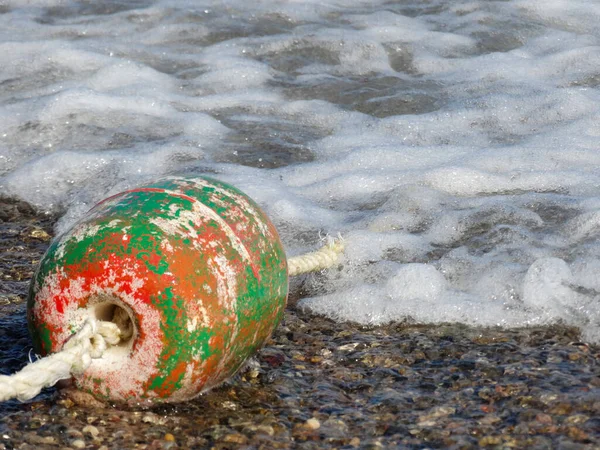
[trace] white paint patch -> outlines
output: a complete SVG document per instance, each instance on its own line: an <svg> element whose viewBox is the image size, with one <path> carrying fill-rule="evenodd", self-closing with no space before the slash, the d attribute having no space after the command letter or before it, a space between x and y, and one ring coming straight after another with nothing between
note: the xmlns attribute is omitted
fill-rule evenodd
<svg viewBox="0 0 600 450"><path fill-rule="evenodd" d="M168 239L163 239L161 242L161 249L165 252L167 252L172 253L174 249L173 248L173 247L169 241Z"/></svg>
<svg viewBox="0 0 600 450"><path fill-rule="evenodd" d="M197 317L193 317L189 319L188 319L186 327L187 331L190 333L194 332L197 329L198 321Z"/></svg>

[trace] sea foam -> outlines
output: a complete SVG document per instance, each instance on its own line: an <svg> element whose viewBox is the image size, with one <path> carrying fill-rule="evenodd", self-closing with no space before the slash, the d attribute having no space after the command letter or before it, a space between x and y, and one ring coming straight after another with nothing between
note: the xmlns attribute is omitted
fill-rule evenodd
<svg viewBox="0 0 600 450"><path fill-rule="evenodd" d="M66 229L96 202L112 194L166 174L205 173L236 185L262 205L277 227L290 256L314 249L325 234L344 236L347 250L338 268L301 278L304 294L298 306L332 318L375 325L400 320L434 323L452 321L476 325L514 327L561 323L580 327L585 340L600 342L600 225L600 35L598 7L594 1L419 2L345 1L192 2L183 0L89 3L12 0L0 13L0 193L26 200L41 210L61 214L57 232Z"/></svg>

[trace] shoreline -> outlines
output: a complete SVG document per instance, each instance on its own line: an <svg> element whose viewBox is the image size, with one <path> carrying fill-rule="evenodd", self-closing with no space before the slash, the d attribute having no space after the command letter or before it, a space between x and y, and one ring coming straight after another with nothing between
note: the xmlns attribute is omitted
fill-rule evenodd
<svg viewBox="0 0 600 450"><path fill-rule="evenodd" d="M282 322L266 346L244 370L227 383L187 403L154 407L146 410L110 406L106 408L80 407L51 388L33 401L23 404L13 401L0 405L0 449L87 448L91 449L234 448L482 448L594 448L600 446L600 347L579 342L579 330L558 326L517 329L476 328L458 324L423 325L404 323L373 327L336 322L298 310L292 298ZM25 324L25 295L34 266L49 242L53 218L38 215L24 203L0 198L0 300L0 342L4 345L0 358L2 373L12 373L25 363L30 344Z"/></svg>

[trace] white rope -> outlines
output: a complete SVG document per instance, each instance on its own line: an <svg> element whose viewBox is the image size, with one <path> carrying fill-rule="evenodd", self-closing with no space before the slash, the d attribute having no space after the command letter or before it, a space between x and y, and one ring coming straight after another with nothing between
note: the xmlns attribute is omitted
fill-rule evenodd
<svg viewBox="0 0 600 450"><path fill-rule="evenodd" d="M68 379L74 374L80 374L88 368L94 358L100 358L108 346L117 344L120 339L120 331L117 325L113 323L89 319L83 326L81 330L70 338L64 345L62 350L27 365L21 371L9 376L0 374L0 402L13 398L23 401L33 398L45 387L52 386L62 379Z"/></svg>
<svg viewBox="0 0 600 450"><path fill-rule="evenodd" d="M294 257L288 258L288 270L289 276L294 276L329 268L338 262L340 254L344 251L344 241L339 237L338 239L331 239L327 244L317 251Z"/></svg>

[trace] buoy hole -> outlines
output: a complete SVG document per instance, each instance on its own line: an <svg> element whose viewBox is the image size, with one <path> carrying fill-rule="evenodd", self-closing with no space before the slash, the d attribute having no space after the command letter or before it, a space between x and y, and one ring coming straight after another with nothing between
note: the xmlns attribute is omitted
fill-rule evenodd
<svg viewBox="0 0 600 450"><path fill-rule="evenodd" d="M95 316L97 320L111 322L117 325L120 331L120 339L119 346L129 346L132 342L134 334L134 324L129 312L124 308L118 304L109 301L95 305Z"/></svg>

